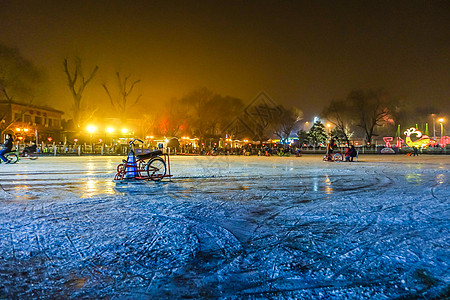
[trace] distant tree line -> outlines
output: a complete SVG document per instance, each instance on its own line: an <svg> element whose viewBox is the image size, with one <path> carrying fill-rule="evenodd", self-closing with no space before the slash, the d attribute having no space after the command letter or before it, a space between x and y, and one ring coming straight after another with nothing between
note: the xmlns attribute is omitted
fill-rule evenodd
<svg viewBox="0 0 450 300"><path fill-rule="evenodd" d="M407 126L427 121L431 114L439 113L437 109L428 107L410 107L404 102L394 99L381 90L367 90L357 89L350 92L345 99L332 100L322 111L321 117L333 124L333 130L328 134L322 123L317 122L307 131L301 127L302 111L295 107L285 107L273 102L270 107L259 103L247 104L241 99L230 96L222 96L206 88L198 88L179 98L174 98L139 114L140 120L140 132L147 135L180 136L186 135L198 137L203 141L225 135L237 139L246 138L261 142L274 137L285 143L292 133L296 133L301 142L316 145L323 143L332 135L337 137L342 142L349 143L355 135L364 137L365 142L370 144L378 134L394 135L400 123ZM45 85L45 77L43 72L22 56L17 49L0 44L0 100L30 103L39 97ZM65 76L68 90L72 98L72 130L82 130L82 125L92 119L98 111L95 103L86 103L84 96L100 68L96 65L86 73L81 58L76 57L72 59L64 58L63 63L63 72L60 76ZM123 123L132 116L130 112L143 98L136 88L141 83L141 79L132 79L131 75L123 75L116 71L115 82L101 84L112 109L116 112L116 117ZM12 124L6 124L4 112L0 112L0 131L6 130Z"/></svg>

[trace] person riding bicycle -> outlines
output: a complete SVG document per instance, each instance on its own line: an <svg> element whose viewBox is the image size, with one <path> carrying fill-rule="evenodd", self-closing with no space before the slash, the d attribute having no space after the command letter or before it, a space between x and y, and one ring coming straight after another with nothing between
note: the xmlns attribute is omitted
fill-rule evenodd
<svg viewBox="0 0 450 300"><path fill-rule="evenodd" d="M11 134L6 134L6 138L4 144L3 143L3 148L0 152L0 158L3 162L8 163L8 161L4 155L12 151L13 143L14 140Z"/></svg>

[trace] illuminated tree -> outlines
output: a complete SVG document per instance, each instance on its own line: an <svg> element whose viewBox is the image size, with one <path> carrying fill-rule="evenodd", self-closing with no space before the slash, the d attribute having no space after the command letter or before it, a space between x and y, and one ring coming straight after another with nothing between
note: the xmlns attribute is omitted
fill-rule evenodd
<svg viewBox="0 0 450 300"><path fill-rule="evenodd" d="M301 129L297 131L297 136L299 140L299 144L300 146L304 144L309 142L309 139L308 132L303 129Z"/></svg>
<svg viewBox="0 0 450 300"><path fill-rule="evenodd" d="M331 132L331 136L333 136L337 138L337 141L339 144L344 143L350 144L350 140L353 136L353 132L352 132L347 128L342 129L339 127L335 127Z"/></svg>
<svg viewBox="0 0 450 300"><path fill-rule="evenodd" d="M328 136L326 132L325 127L323 123L319 121L316 121L308 132L308 140L313 146L317 146L321 143L326 143Z"/></svg>
<svg viewBox="0 0 450 300"><path fill-rule="evenodd" d="M72 68L69 65L67 57L64 60L64 71L67 77L67 83L70 91L73 98L73 116L74 124L76 128L80 127L82 110L82 97L86 87L89 83L94 77L99 68L98 66L95 66L93 70L89 76L85 77L82 67L81 59L78 57L74 57L74 64Z"/></svg>
<svg viewBox="0 0 450 300"><path fill-rule="evenodd" d="M141 80L136 80L130 84L128 80L130 76L127 76L122 79L118 71L116 74L117 79L117 83L118 93L114 97L110 92L106 85L107 84L102 84L110 100L111 104L116 110L122 123L126 122L128 110L133 106L137 104L142 95L142 94L137 95L134 100L130 101L130 97L135 87Z"/></svg>

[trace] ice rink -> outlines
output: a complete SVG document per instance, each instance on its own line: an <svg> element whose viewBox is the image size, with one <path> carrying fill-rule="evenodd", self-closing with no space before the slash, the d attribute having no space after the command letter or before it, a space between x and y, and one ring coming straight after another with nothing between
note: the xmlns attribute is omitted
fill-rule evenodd
<svg viewBox="0 0 450 300"><path fill-rule="evenodd" d="M35 161L23 160L14 165L0 164L0 298L75 298L152 299L156 298L295 299L373 299L412 298L436 299L450 296L450 156L445 156L361 155L358 163L324 162L319 154L300 157L171 156L173 181L117 183L113 181L116 167L123 157L41 157Z"/></svg>

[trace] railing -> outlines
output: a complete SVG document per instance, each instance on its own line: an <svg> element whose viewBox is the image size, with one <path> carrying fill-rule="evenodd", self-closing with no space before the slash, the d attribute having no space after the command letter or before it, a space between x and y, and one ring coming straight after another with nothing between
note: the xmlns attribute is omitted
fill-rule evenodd
<svg viewBox="0 0 450 300"><path fill-rule="evenodd" d="M117 155L126 156L128 152L128 147L124 145L115 146L99 145L56 145L38 145L38 150L41 155L65 155L70 156L93 155ZM253 148L249 151L239 151L240 149L234 149L230 152L225 149L218 150L215 154L222 155L249 155L262 155L264 150ZM444 148L436 147L431 147L424 149L420 149L418 153L425 154L439 154L450 155L450 144ZM300 149L302 154L322 154L326 153L326 147L301 147ZM163 152L171 155L178 154L190 154L205 155L210 152L203 152L198 149L193 150L188 153L176 152L174 148L164 148ZM379 154L382 147L378 146L378 148L356 147L360 154ZM146 153L157 149L136 148L136 154ZM402 148L399 152L401 155L412 151L412 149ZM345 153L346 147L340 147L334 150L342 153ZM23 151L24 145L19 145L19 151ZM294 150L291 154L295 154Z"/></svg>

